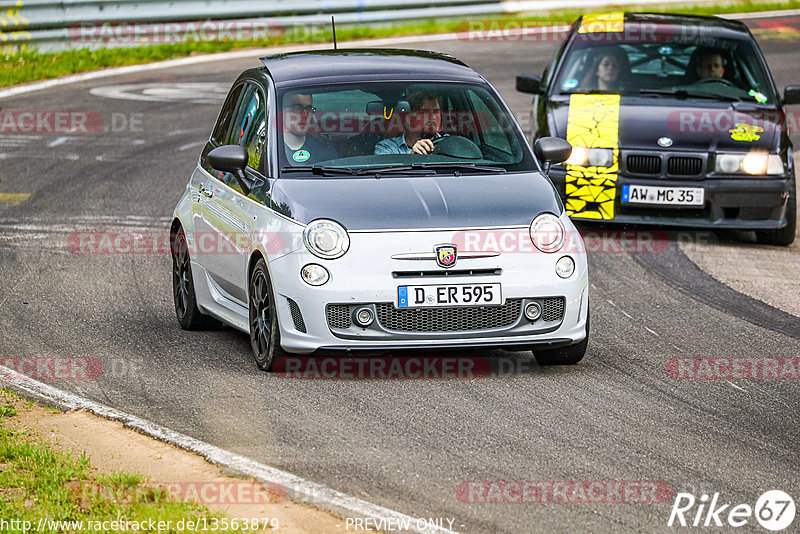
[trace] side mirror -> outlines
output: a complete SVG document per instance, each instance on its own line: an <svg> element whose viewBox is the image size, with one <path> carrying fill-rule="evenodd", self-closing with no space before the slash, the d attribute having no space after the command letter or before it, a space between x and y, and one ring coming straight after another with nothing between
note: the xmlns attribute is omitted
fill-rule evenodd
<svg viewBox="0 0 800 534"><path fill-rule="evenodd" d="M541 91L541 77L539 76L521 75L516 77L516 90L520 92L534 94L539 94Z"/></svg>
<svg viewBox="0 0 800 534"><path fill-rule="evenodd" d="M800 85L792 85L785 87L783 103L786 105L800 104Z"/></svg>
<svg viewBox="0 0 800 534"><path fill-rule="evenodd" d="M534 154L539 160L549 164L562 163L568 159L572 151L572 145L564 139L553 137L544 137L537 140L534 145Z"/></svg>
<svg viewBox="0 0 800 534"><path fill-rule="evenodd" d="M218 171L230 173L235 176L245 195L248 195L254 184L246 177L244 172L249 160L248 154L245 148L239 145L224 145L211 150L206 156L211 167Z"/></svg>

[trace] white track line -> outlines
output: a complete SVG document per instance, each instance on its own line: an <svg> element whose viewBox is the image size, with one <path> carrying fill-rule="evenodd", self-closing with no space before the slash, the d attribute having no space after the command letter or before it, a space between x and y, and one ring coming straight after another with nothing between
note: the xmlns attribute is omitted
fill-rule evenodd
<svg viewBox="0 0 800 534"><path fill-rule="evenodd" d="M285 488L287 497L296 502L306 503L326 510L344 518L370 517L390 520L399 524L409 524L408 531L420 533L457 534L450 530L433 526L423 529L418 527L416 518L364 501L281 470L274 468L185 435L140 418L23 376L0 364L0 376L14 376L14 380L0 382L6 386L60 408L71 410L83 409L105 418L121 422L127 427L149 436L202 456L209 462L225 468L238 475L257 480L263 483L279 484Z"/></svg>
<svg viewBox="0 0 800 534"><path fill-rule="evenodd" d="M324 50L332 48L330 43L279 46L262 49L246 49L237 51L181 58L146 64L113 68L73 75L55 79L25 84L0 90L0 99L47 89L54 87L114 76L221 61L227 61L241 59L253 59L255 63L260 56L306 50ZM395 45L454 40L463 38L463 32L360 40L344 42L346 47L381 47ZM767 18L798 15L800 10L787 10L721 15L725 19L750 19L762 17ZM541 31L552 31L559 26L542 27ZM628 3L612 1L604 4Z"/></svg>

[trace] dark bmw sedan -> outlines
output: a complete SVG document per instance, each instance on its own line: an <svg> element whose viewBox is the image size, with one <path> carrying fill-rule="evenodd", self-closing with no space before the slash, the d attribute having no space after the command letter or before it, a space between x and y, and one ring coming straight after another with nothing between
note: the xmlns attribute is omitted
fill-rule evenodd
<svg viewBox="0 0 800 534"><path fill-rule="evenodd" d="M518 76L517 90L534 94L532 139L548 136L562 137L575 146L569 160L554 167L550 175L566 205L568 216L577 220L754 230L759 242L786 246L794 241L796 225L795 180L791 142L787 133L784 105L800 103L800 86L788 86L781 97L758 45L744 23L713 17L640 13L587 15L576 20L543 76Z"/></svg>

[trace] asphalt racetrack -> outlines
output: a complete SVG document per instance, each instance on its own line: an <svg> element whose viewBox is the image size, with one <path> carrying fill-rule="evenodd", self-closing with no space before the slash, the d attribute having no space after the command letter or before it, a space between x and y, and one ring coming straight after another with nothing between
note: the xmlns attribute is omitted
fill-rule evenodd
<svg viewBox="0 0 800 534"><path fill-rule="evenodd" d="M527 353L477 351L466 356L490 358L496 371L488 376L461 380L303 380L283 378L256 370L247 336L229 328L194 333L180 330L174 315L171 291L171 261L167 254L81 254L69 245L75 232L164 232L230 85L240 70L258 65L256 51L251 59L222 61L93 80L2 99L3 110L81 110L101 119L107 130L88 135L45 133L0 136L0 336L0 358L88 358L101 360L103 373L89 380L39 378L48 383L346 493L418 518L455 518L453 529L462 532L675 532L666 526L675 493L719 494L726 502L751 504L766 490L779 489L800 497L800 380L676 380L667 373L667 361L681 357L800 357L800 318L747 300L704 275L685 276L693 266L672 243L659 254L599 253L591 255L591 340L586 358L578 366L543 368ZM446 40L402 46L453 53L491 81L527 128L530 97L514 91L516 74L539 74L549 62L556 44L546 42ZM669 493L658 502L574 502L480 503L463 493L466 481L536 481L541 482L650 481ZM800 82L798 35L784 32L760 42L779 87ZM746 530L760 528L752 517Z"/></svg>

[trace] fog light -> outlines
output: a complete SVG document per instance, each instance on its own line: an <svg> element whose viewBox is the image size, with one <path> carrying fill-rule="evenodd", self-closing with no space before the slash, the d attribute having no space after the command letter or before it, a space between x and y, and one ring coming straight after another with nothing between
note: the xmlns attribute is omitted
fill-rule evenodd
<svg viewBox="0 0 800 534"><path fill-rule="evenodd" d="M559 277L564 278L569 278L573 274L575 269L575 265L574 261L571 257L567 256L562 256L556 263L556 272Z"/></svg>
<svg viewBox="0 0 800 534"><path fill-rule="evenodd" d="M308 284L314 286L319 286L325 284L330 278L329 272L322 266L315 264L308 264L301 269L301 279Z"/></svg>
<svg viewBox="0 0 800 534"><path fill-rule="evenodd" d="M525 306L524 313L526 318L531 321L535 321L541 317L542 313L542 309L540 304L536 302L532 302Z"/></svg>
<svg viewBox="0 0 800 534"><path fill-rule="evenodd" d="M374 319L374 315L371 309L366 307L361 307L356 310L355 315L355 322L363 327L367 327L372 323Z"/></svg>

